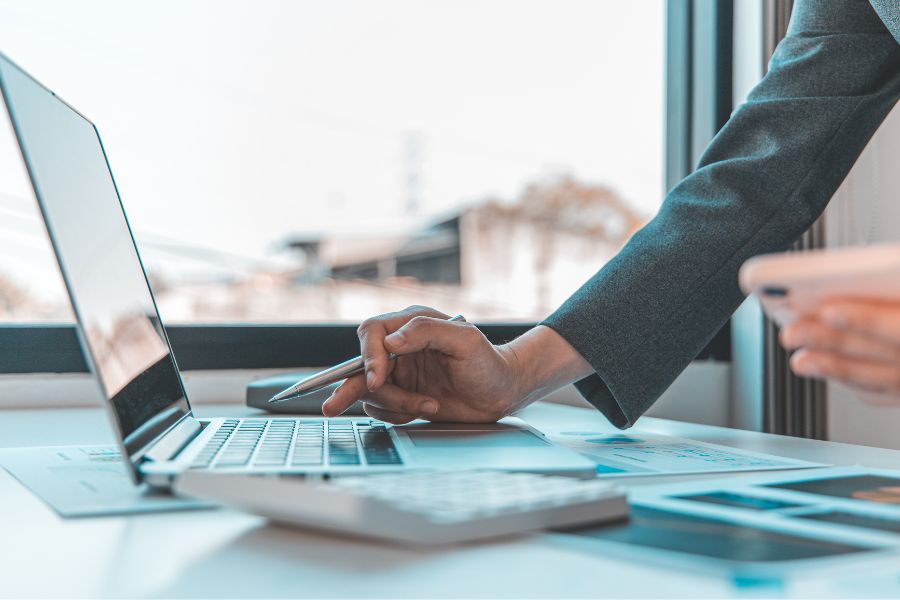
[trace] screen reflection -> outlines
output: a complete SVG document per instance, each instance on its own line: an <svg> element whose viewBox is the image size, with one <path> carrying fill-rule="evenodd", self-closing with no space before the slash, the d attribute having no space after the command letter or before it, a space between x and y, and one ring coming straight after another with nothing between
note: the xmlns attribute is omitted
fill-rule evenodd
<svg viewBox="0 0 900 600"><path fill-rule="evenodd" d="M98 377L127 450L133 466L151 441L190 411L183 388L98 135L91 123L0 55L0 70L5 98L79 323L92 367Z"/></svg>

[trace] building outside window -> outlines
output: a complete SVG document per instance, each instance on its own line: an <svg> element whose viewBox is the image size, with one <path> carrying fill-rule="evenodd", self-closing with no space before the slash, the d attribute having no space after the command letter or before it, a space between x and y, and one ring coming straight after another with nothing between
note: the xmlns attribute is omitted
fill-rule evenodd
<svg viewBox="0 0 900 600"><path fill-rule="evenodd" d="M97 123L162 314L166 322L350 322L411 304L426 304L479 321L535 321L549 313L613 255L655 213L663 196L664 96L664 3L582 0L472 1L199 2L183 3L30 2L12 0L0 7L1 50ZM4 121L0 163L0 323L73 320L8 124Z"/></svg>

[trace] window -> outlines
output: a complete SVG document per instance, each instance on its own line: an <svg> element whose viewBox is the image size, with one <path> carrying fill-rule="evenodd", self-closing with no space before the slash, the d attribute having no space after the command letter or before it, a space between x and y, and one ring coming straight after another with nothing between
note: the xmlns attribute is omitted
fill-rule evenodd
<svg viewBox="0 0 900 600"><path fill-rule="evenodd" d="M10 1L0 7L3 51L90 118L100 131L164 318L168 323L227 322L350 322L416 302L481 321L535 321L549 313L607 260L656 210L663 195L665 3L580 0L385 1L80 3ZM0 322L72 321L68 304L9 131L5 131L0 163Z"/></svg>

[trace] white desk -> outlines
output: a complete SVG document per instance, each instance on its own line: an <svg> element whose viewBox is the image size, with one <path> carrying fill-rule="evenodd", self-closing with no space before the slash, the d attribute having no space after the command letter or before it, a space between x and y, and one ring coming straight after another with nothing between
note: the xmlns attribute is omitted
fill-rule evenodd
<svg viewBox="0 0 900 600"><path fill-rule="evenodd" d="M900 564L894 571L859 575L857 580L808 582L779 589L740 589L724 578L693 575L634 563L568 543L563 536L540 535L434 551L410 550L267 525L261 518L225 510L74 520L62 520L0 468L0 596L7 597L507 597L673 597L690 598L769 595L900 596ZM798 439L645 418L634 431L673 435L825 463L900 468L900 451ZM0 411L0 447L105 443L111 439L105 415L94 409ZM597 412L587 409L541 404L528 408L521 416L539 428L556 425L609 427ZM242 408L200 406L199 416L247 414ZM683 477L628 479L629 487Z"/></svg>

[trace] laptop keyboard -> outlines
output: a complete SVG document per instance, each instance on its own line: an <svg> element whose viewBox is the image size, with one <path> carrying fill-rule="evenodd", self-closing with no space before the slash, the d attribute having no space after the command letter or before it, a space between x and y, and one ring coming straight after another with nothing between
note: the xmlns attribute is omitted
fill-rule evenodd
<svg viewBox="0 0 900 600"><path fill-rule="evenodd" d="M367 420L340 421L277 419L230 419L225 421L194 460L191 468L233 469L287 467L303 468L325 466L400 465L402 461L386 426L379 421Z"/></svg>

